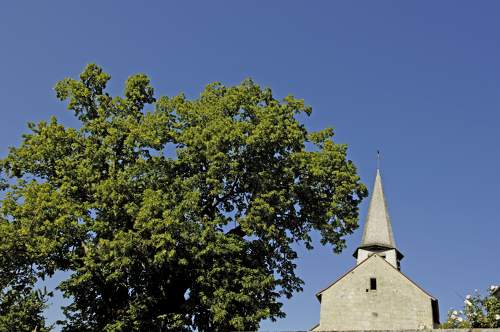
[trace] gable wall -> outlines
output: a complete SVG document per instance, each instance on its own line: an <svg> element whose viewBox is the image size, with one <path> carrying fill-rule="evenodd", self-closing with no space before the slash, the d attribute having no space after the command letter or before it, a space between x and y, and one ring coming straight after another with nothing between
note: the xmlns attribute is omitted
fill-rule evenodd
<svg viewBox="0 0 500 332"><path fill-rule="evenodd" d="M432 328L433 324L431 298L400 273L385 262L381 257L374 255L321 294L320 326L313 331L328 330L386 330ZM370 286L370 278L377 278L377 290L373 291L369 290Z"/></svg>

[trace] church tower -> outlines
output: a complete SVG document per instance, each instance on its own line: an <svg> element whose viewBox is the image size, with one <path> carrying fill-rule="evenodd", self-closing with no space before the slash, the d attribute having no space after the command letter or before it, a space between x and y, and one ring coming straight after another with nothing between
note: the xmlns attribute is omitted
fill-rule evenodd
<svg viewBox="0 0 500 332"><path fill-rule="evenodd" d="M313 327L310 331L396 330L430 329L439 325L438 301L400 271L400 262L403 256L396 246L379 169L377 169L361 243L353 254L356 259L356 265L337 280L316 294L320 304L320 323Z"/></svg>

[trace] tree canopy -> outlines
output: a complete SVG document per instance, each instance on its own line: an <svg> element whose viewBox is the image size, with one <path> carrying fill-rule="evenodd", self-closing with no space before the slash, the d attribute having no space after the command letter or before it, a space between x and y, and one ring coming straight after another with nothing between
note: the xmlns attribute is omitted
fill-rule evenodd
<svg viewBox="0 0 500 332"><path fill-rule="evenodd" d="M63 309L67 318L62 323L64 331L192 331L255 330L263 319L284 317L280 300L301 290L302 280L295 274L297 254L293 245L299 243L312 250L312 232L318 231L323 245L330 245L335 253L345 248L345 237L358 227L358 206L367 193L352 162L346 157L347 145L334 143L332 128L310 133L299 119L311 113L311 108L292 96L277 101L270 89L262 89L250 79L229 88L218 83L209 84L197 99L188 99L184 95L155 97L149 78L142 74L130 76L125 83L123 96L112 97L105 88L111 77L96 65L88 65L77 79L67 78L56 84L57 98L65 102L81 124L76 128L67 127L54 118L46 122L32 123L20 146L12 148L1 162L3 198L0 209L0 257L1 314L23 305L31 321L20 317L8 319L25 322L27 331L36 327L39 332L45 324L41 315L47 295L35 290L35 282L51 276L57 271L67 271L69 277L57 286L72 303ZM10 295L13 300L10 307L4 299Z"/></svg>

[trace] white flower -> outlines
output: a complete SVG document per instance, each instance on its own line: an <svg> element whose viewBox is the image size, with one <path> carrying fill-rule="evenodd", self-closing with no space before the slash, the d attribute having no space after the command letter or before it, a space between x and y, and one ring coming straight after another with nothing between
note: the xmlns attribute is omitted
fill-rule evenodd
<svg viewBox="0 0 500 332"><path fill-rule="evenodd" d="M456 316L457 315L459 314L458 311L455 310L451 313Z"/></svg>
<svg viewBox="0 0 500 332"><path fill-rule="evenodd" d="M463 322L463 318L462 317L458 317L457 319L459 322Z"/></svg>
<svg viewBox="0 0 500 332"><path fill-rule="evenodd" d="M500 320L500 314L496 314L495 316L495 320Z"/></svg>
<svg viewBox="0 0 500 332"><path fill-rule="evenodd" d="M471 295L467 295L465 298L468 300L472 299L471 298Z"/></svg>
<svg viewBox="0 0 500 332"><path fill-rule="evenodd" d="M468 306L472 306L472 303L468 300L466 300L465 299L464 304Z"/></svg>

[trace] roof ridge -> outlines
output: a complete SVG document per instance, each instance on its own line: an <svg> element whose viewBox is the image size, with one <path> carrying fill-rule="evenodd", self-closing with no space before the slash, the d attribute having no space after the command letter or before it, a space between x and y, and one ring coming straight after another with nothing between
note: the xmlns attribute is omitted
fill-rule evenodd
<svg viewBox="0 0 500 332"><path fill-rule="evenodd" d="M358 264L346 272L333 282L329 284L329 285L318 292L317 291L316 296L319 300L319 296L325 291L341 280L354 270L373 257L377 257L381 259L393 269L400 274L409 281L420 290L432 299L437 300L435 297L426 291L410 278L395 267L385 259L379 255L375 253L366 258Z"/></svg>

